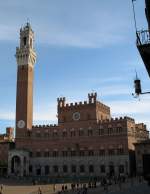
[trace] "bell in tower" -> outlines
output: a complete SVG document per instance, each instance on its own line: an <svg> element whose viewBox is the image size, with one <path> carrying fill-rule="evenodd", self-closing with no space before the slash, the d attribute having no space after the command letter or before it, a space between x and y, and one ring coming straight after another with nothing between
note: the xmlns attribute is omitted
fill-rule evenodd
<svg viewBox="0 0 150 194"><path fill-rule="evenodd" d="M16 58L18 66L17 67L17 82L16 111L16 138L25 136L26 130L30 130L32 129L33 115L33 87L34 69L34 65L36 61L36 54L34 48L34 33L29 23L27 23L24 27L20 29L20 46L16 48Z"/></svg>

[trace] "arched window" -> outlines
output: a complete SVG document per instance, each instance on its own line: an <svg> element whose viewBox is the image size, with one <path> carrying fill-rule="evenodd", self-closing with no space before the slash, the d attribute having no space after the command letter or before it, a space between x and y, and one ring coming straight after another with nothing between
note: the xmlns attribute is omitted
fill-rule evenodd
<svg viewBox="0 0 150 194"><path fill-rule="evenodd" d="M71 156L76 156L76 151L75 150L71 150Z"/></svg>
<svg viewBox="0 0 150 194"><path fill-rule="evenodd" d="M65 157L69 156L68 155L68 151L67 150L63 150L62 152L62 156Z"/></svg>
<svg viewBox="0 0 150 194"><path fill-rule="evenodd" d="M49 137L49 133L47 129L44 133L44 137L47 138Z"/></svg>
<svg viewBox="0 0 150 194"><path fill-rule="evenodd" d="M41 157L41 153L39 149L36 153L36 157Z"/></svg>
<svg viewBox="0 0 150 194"><path fill-rule="evenodd" d="M58 132L59 131L55 130L53 132L53 137L58 137Z"/></svg>
<svg viewBox="0 0 150 194"><path fill-rule="evenodd" d="M98 130L99 132L100 137L102 135L104 135L104 129L102 128Z"/></svg>
<svg viewBox="0 0 150 194"><path fill-rule="evenodd" d="M75 130L73 129L71 129L70 134L71 137L75 137L76 135Z"/></svg>
<svg viewBox="0 0 150 194"><path fill-rule="evenodd" d="M85 151L84 150L80 150L79 153L80 156L85 156Z"/></svg>
<svg viewBox="0 0 150 194"><path fill-rule="evenodd" d="M54 150L53 153L53 157L58 157L58 150Z"/></svg>
<svg viewBox="0 0 150 194"><path fill-rule="evenodd" d="M81 127L79 130L79 136L83 136L84 135L84 131Z"/></svg>
<svg viewBox="0 0 150 194"><path fill-rule="evenodd" d="M41 135L40 131L37 131L36 133L36 137L39 138L41 137Z"/></svg>
<svg viewBox="0 0 150 194"><path fill-rule="evenodd" d="M108 155L111 155L109 156L115 155L115 150L113 148L109 148L108 151Z"/></svg>
<svg viewBox="0 0 150 194"><path fill-rule="evenodd" d="M117 133L122 133L123 129L122 131L122 127L117 127L116 130Z"/></svg>
<svg viewBox="0 0 150 194"><path fill-rule="evenodd" d="M99 150L99 156L105 156L105 148L104 150L103 148Z"/></svg>
<svg viewBox="0 0 150 194"><path fill-rule="evenodd" d="M33 41L31 37L30 39L30 46L32 49L33 45Z"/></svg>
<svg viewBox="0 0 150 194"><path fill-rule="evenodd" d="M118 155L123 155L124 154L124 150L122 145L120 145L119 147L118 145L117 152Z"/></svg>
<svg viewBox="0 0 150 194"><path fill-rule="evenodd" d="M113 128L108 128L108 135L109 135L113 134Z"/></svg>
<svg viewBox="0 0 150 194"><path fill-rule="evenodd" d="M65 128L62 133L63 138L64 137L67 137L67 132Z"/></svg>
<svg viewBox="0 0 150 194"><path fill-rule="evenodd" d="M88 130L88 136L93 136L93 131L90 127Z"/></svg>
<svg viewBox="0 0 150 194"><path fill-rule="evenodd" d="M44 157L49 157L49 150L45 150L44 155Z"/></svg>
<svg viewBox="0 0 150 194"><path fill-rule="evenodd" d="M88 153L89 156L94 156L94 151L93 150L89 150Z"/></svg>
<svg viewBox="0 0 150 194"><path fill-rule="evenodd" d="M25 37L24 36L23 41L24 46L26 46L27 42L27 38Z"/></svg>

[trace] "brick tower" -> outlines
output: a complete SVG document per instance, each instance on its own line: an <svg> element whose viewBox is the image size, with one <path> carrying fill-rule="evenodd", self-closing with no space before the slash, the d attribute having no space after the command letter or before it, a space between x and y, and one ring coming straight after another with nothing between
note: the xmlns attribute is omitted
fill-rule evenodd
<svg viewBox="0 0 150 194"><path fill-rule="evenodd" d="M25 137L26 133L26 131L32 129L33 115L33 84L34 70L34 66L36 59L36 53L35 53L33 44L34 42L34 33L29 23L27 23L24 27L20 29L20 47L16 47L16 58L18 66L17 71L17 84L16 105L16 138Z"/></svg>

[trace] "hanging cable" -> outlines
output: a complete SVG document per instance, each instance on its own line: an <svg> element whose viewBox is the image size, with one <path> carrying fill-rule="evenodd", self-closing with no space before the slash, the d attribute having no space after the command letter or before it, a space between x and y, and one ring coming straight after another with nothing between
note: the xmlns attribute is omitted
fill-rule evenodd
<svg viewBox="0 0 150 194"><path fill-rule="evenodd" d="M137 35L137 25L136 18L135 9L134 2L137 0L132 0L132 4L133 12L134 20L134 24L136 33Z"/></svg>

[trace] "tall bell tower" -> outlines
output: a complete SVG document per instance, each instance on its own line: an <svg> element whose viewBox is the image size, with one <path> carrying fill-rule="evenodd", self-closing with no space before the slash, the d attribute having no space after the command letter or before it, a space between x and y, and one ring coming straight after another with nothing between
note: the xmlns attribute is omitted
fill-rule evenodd
<svg viewBox="0 0 150 194"><path fill-rule="evenodd" d="M31 130L32 129L33 115L33 87L34 69L34 65L36 61L36 54L34 48L34 33L29 23L27 23L24 27L20 29L20 46L16 48L17 71L17 84L16 105L16 138L25 137L26 133L27 130Z"/></svg>

